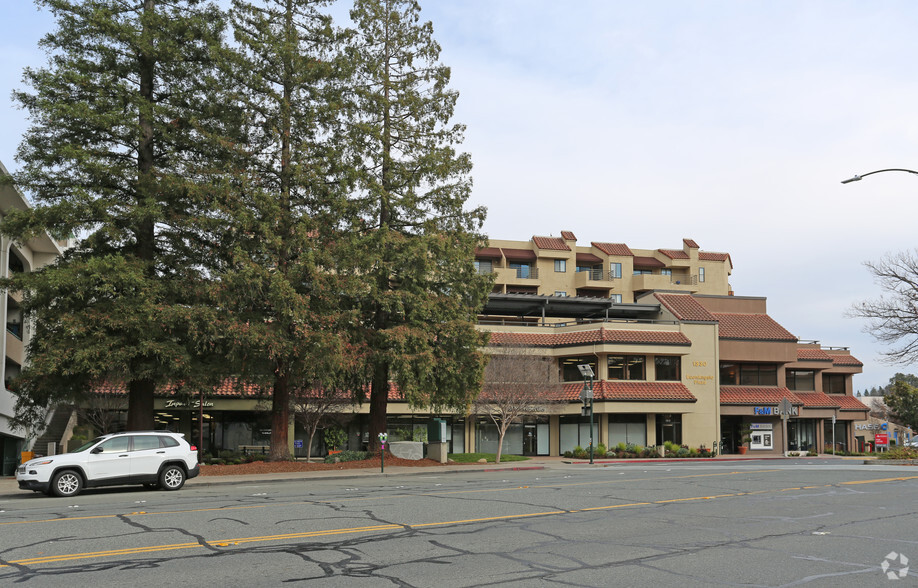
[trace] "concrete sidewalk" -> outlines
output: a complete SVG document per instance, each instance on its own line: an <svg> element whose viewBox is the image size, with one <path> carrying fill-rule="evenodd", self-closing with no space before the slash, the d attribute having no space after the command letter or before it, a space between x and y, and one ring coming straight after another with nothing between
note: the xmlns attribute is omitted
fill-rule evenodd
<svg viewBox="0 0 918 588"><path fill-rule="evenodd" d="M283 472L279 473L214 476L199 476L185 482L189 486L214 486L232 484L256 484L312 480L339 480L369 478L384 478L411 475L434 476L448 474L491 472L498 473L505 472L562 468L607 467L611 465L692 463L703 462L712 463L769 460L802 459L779 456L744 456L730 454L711 458L595 459L592 467L588 461L561 457L538 456L525 461L517 461L498 464L446 464L438 466L386 466L383 474L378 467L356 469L322 470L303 472ZM2 477L0 481L0 495L20 492L15 477ZM824 459L845 459L829 455L819 455Z"/></svg>

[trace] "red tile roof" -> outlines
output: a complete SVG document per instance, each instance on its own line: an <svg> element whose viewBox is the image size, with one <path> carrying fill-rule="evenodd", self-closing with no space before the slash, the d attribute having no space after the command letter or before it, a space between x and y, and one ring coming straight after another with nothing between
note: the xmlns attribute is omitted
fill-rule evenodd
<svg viewBox="0 0 918 588"><path fill-rule="evenodd" d="M746 405L765 404L778 404L785 398L789 399L793 404L798 405L803 404L790 390L784 387L742 386L720 386L720 404Z"/></svg>
<svg viewBox="0 0 918 588"><path fill-rule="evenodd" d="M672 259L688 259L690 258L688 254L682 250L664 249L658 249L659 252L663 254Z"/></svg>
<svg viewBox="0 0 918 588"><path fill-rule="evenodd" d="M699 260L706 261L725 261L730 259L730 255L726 253L699 252Z"/></svg>
<svg viewBox="0 0 918 588"><path fill-rule="evenodd" d="M766 314L712 313L720 323L719 333L720 339L754 340L783 341L797 342L797 338Z"/></svg>
<svg viewBox="0 0 918 588"><path fill-rule="evenodd" d="M693 240L688 238L684 238L683 241L684 245L688 246L690 248L694 249L698 249L699 247L697 243Z"/></svg>
<svg viewBox="0 0 918 588"><path fill-rule="evenodd" d="M613 381L596 381L593 387L594 401L641 401L652 402L656 401L683 402L696 402L697 398L693 395L684 384L677 382ZM583 388L583 383L565 383L562 389L561 400L578 400Z"/></svg>
<svg viewBox="0 0 918 588"><path fill-rule="evenodd" d="M541 249L565 251L570 251L570 247L568 246L563 238L533 236L532 239L537 248Z"/></svg>
<svg viewBox="0 0 918 588"><path fill-rule="evenodd" d="M833 361L833 365L838 366L863 367L863 363L852 356L847 354L835 354L829 353L829 354Z"/></svg>
<svg viewBox="0 0 918 588"><path fill-rule="evenodd" d="M676 318L682 321L696 321L713 322L718 319L688 294L667 294L655 293L654 295L666 309L670 311Z"/></svg>
<svg viewBox="0 0 918 588"><path fill-rule="evenodd" d="M798 361L823 361L832 362L832 357L827 354L824 350L815 348L797 348L797 357Z"/></svg>
<svg viewBox="0 0 918 588"><path fill-rule="evenodd" d="M590 244L609 256L633 256L634 254L626 244L605 243L597 242L593 242Z"/></svg>
<svg viewBox="0 0 918 588"><path fill-rule="evenodd" d="M509 260L520 261L530 261L538 259L534 251L527 249L501 248L501 251L504 257Z"/></svg>
<svg viewBox="0 0 918 588"><path fill-rule="evenodd" d="M806 408L838 408L844 411L865 411L870 410L854 397L843 395L828 395L823 393L792 391L786 388L745 386L721 386L720 401L721 405L776 405L786 398L794 405Z"/></svg>
<svg viewBox="0 0 918 588"><path fill-rule="evenodd" d="M665 267L665 264L653 257L639 256L634 256L634 260L633 263L634 267L651 268L660 268Z"/></svg>
<svg viewBox="0 0 918 588"><path fill-rule="evenodd" d="M562 231L561 234L562 238L568 241L576 241L577 239L575 235L572 232L568 231Z"/></svg>
<svg viewBox="0 0 918 588"><path fill-rule="evenodd" d="M836 398L840 406L840 410L845 411L869 411L869 407L868 407L855 397L846 395L832 396Z"/></svg>
<svg viewBox="0 0 918 588"><path fill-rule="evenodd" d="M843 395L829 395L819 392L803 392L797 391L793 394L803 403L804 408L841 408L838 399Z"/></svg>
<svg viewBox="0 0 918 588"><path fill-rule="evenodd" d="M616 343L689 346L691 342L683 333L674 331L649 331L611 330L602 328L593 330L564 333L519 333L491 332L490 336L489 345L494 346L518 345L538 347L559 347L577 345L603 343Z"/></svg>

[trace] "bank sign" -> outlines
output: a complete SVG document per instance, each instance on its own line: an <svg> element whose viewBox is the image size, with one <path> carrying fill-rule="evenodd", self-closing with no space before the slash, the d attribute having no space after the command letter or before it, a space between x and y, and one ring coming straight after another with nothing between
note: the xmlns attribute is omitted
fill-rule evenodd
<svg viewBox="0 0 918 588"><path fill-rule="evenodd" d="M753 407L754 415L761 416L780 416L780 412L778 407ZM789 414L792 416L798 416L798 407L791 407Z"/></svg>

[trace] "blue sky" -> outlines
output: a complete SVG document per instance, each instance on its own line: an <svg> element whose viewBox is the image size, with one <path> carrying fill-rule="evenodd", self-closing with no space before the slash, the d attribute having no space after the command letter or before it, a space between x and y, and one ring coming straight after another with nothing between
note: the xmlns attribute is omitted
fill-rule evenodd
<svg viewBox="0 0 918 588"><path fill-rule="evenodd" d="M496 238L521 239L571 230L584 245L592 241L623 242L634 248L679 248L683 237L695 239L703 250L731 253L735 267L731 282L737 296L767 296L769 314L799 338L849 348L866 366L855 380L856 390L884 384L894 372L918 373L918 366L888 366L879 362L884 348L863 332L863 322L844 317L852 303L881 294L862 262L916 246L912 229L918 210L918 176L884 173L845 186L839 181L855 174L890 167L918 168L918 79L912 73L918 52L918 3L911 1L770 0L766 1L421 0L424 18L432 21L460 99L455 120L468 125L464 147L475 160L473 203L488 206L487 233ZM16 0L4 6L7 25L0 43L0 159L10 170L19 168L13 156L27 122L8 96L20 86L22 67L44 63L36 42L54 23L25 0ZM350 3L340 2L335 12L345 14Z"/></svg>

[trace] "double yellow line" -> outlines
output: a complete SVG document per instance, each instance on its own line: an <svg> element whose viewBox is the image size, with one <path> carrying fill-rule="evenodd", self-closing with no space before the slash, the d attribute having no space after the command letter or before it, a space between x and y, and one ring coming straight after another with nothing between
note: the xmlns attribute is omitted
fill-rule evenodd
<svg viewBox="0 0 918 588"><path fill-rule="evenodd" d="M534 513L512 514L491 517L413 524L385 524L263 536L257 536L199 542L193 542L80 553L45 556L11 561L4 564L0 564L0 568L16 566L26 566L98 558L123 556L206 547L232 547L250 543L303 539L358 533L382 532L494 521L567 514L662 504L666 504L706 500L829 487L834 484L815 486L807 486L682 498L591 507L574 510L556 510ZM899 477L841 482L836 485L866 484L916 480L918 476ZM524 486L506 490L534 488ZM72 519L51 519L51 521L74 520ZM131 514L143 515L148 513L139 512ZM223 509L202 509L203 510L227 510ZM104 518L100 516L83 518Z"/></svg>

